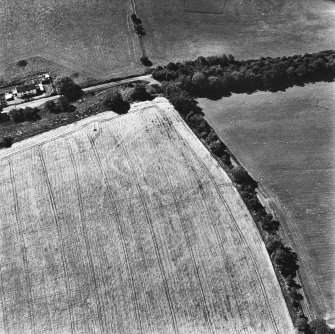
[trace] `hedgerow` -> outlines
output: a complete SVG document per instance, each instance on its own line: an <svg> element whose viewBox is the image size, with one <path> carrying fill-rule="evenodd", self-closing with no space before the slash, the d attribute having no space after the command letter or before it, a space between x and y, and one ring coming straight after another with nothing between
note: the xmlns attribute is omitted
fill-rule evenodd
<svg viewBox="0 0 335 334"><path fill-rule="evenodd" d="M259 59L236 60L230 55L203 57L199 57L194 61L187 61L175 63L170 63L164 67L160 66L153 70L152 74L155 79L162 82L161 92L174 106L194 132L203 142L222 165L235 184L244 202L251 213L260 231L277 274L281 276L282 288L286 290L286 299L291 305L290 310L294 310L293 319L299 332L319 334L323 329L325 333L332 332L325 323L319 320L313 320L310 326L306 317L303 312L301 302L304 296L298 291L302 288L296 281L297 274L299 267L297 254L289 247L285 245L278 232L280 223L269 214L259 200L257 193L258 184L236 160L237 167L232 165L230 152L206 121L195 99L197 97L217 98L229 95L233 92L238 93L250 93L260 90L279 91L292 86L321 81L333 81L335 77L335 51L331 50L310 54L272 58L267 56Z"/></svg>

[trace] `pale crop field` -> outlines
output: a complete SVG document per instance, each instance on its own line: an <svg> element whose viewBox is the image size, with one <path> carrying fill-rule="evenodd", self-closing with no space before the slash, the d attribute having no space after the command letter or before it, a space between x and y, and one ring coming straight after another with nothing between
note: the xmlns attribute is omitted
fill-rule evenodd
<svg viewBox="0 0 335 334"><path fill-rule="evenodd" d="M0 153L0 215L1 219L0 240L0 285L1 289L0 333L253 333L284 334L295 333L291 320L267 252L252 219L233 184L215 160L164 98L134 105L131 113L121 116L108 112L62 128L23 141Z"/></svg>

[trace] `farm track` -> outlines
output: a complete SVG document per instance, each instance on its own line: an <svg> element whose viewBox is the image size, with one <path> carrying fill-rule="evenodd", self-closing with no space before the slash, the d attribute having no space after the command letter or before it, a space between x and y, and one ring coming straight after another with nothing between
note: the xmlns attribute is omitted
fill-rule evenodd
<svg viewBox="0 0 335 334"><path fill-rule="evenodd" d="M6 311L5 304L5 300L4 295L5 297L4 283L3 285L4 280L2 272L2 266L0 266L0 286L1 298L2 316L3 326L5 334L9 333L9 329L8 318Z"/></svg>
<svg viewBox="0 0 335 334"><path fill-rule="evenodd" d="M247 247L249 251L250 257L252 260L253 266L257 275L258 281L261 286L264 299L267 304L267 308L270 315L272 319L272 323L276 332L279 333L277 325L273 315L271 307L269 305L268 297L263 283L253 254L251 250L249 245L245 239L244 235L239 227L237 222L221 192L211 173L210 172L207 167L190 146L185 141L181 136L179 132L174 128L167 118L164 112L158 107L159 112L169 125L176 135L180 140L187 148L192 155L204 169L212 184L215 189L217 194L221 200L222 203L225 207L231 219L234 223L235 228L241 238ZM196 173L195 169L189 164L190 169L195 173L197 180L199 177ZM205 200L202 192L202 198ZM210 213L210 210L207 211ZM219 244L221 245L221 241Z"/></svg>
<svg viewBox="0 0 335 334"><path fill-rule="evenodd" d="M65 136L66 145L68 150L70 154L70 158L73 170L75 177L75 186L79 207L79 212L81 224L82 229L85 242L85 247L87 255L89 261L90 271L93 279L95 291L95 297L97 302L98 308L97 306L98 320L102 333L107 333L106 329L105 331L106 325L104 324L104 320L101 313L102 311L102 303L100 299L99 292L100 288L98 284L93 262L91 246L89 240L85 219L83 200L82 201L81 190L79 184L78 169L74 157L72 149L68 142L67 138Z"/></svg>
<svg viewBox="0 0 335 334"><path fill-rule="evenodd" d="M21 221L19 217L19 212L17 192L14 173L12 164L11 160L8 160L8 163L10 171L10 178L13 191L13 201L15 214L15 218L21 243L22 258L24 267L24 274L26 281L28 285L28 293L29 301L28 299L29 307L29 321L31 325L32 333L36 333L36 326L34 314L34 305L32 292L31 287L31 281L29 271L29 265L27 257L27 251L22 230L22 225Z"/></svg>
<svg viewBox="0 0 335 334"><path fill-rule="evenodd" d="M94 139L98 137L93 138L88 134L87 136L89 140L92 150L98 166L100 172L107 187L107 191L108 195L111 200L113 212L115 213L115 217L122 245L124 255L128 274L129 280L130 278L132 292L135 300L135 305L137 322L140 329L140 333L143 333L143 329L140 315L138 298L137 293L135 288L134 279L131 268L129 260L129 256L127 250L122 224L120 220L120 215L117 208L114 203L115 203L114 197L110 191L111 187L105 172L98 152L95 145ZM101 134L101 127L99 123L99 130Z"/></svg>
<svg viewBox="0 0 335 334"><path fill-rule="evenodd" d="M220 248L222 256L224 261L229 264L228 258L223 245L226 244L220 236L220 234L215 223L214 224L214 219L211 211L208 204L202 188L198 191L200 192L202 201L206 207L207 211L209 215L214 232L218 241L218 244ZM239 298L237 298L237 294L241 289L238 284L238 282L236 282L234 287L234 280L231 275L231 269L228 270L229 275L230 283L232 287L231 291L232 291L237 304L238 313L240 318L243 325L243 329L248 329L243 323L243 317L241 314L239 303ZM190 171L194 174L198 184L201 184L200 178L198 174L193 166L190 162L190 159L188 158L182 153L186 163ZM171 129L176 135L184 147L193 154L193 150L186 144L184 138L181 137L173 126L171 122L168 122L169 125ZM166 118L165 114L159 109L160 112L164 119ZM206 171L208 175L208 171L206 170Z"/></svg>
<svg viewBox="0 0 335 334"><path fill-rule="evenodd" d="M212 226L218 242L223 259L225 263L229 263L228 258L223 246L224 242L220 236L213 218L211 210L210 210L206 199L203 192L203 189L200 188L201 197L202 201L205 205L209 214ZM228 272L229 276L229 280L232 287L231 291L232 291L237 304L238 313L242 324L243 329L246 328L243 322L243 318L241 314L240 308L238 304L238 300L236 292L241 289L236 289L233 283L234 281L231 275L231 271L229 268ZM171 122L166 118L163 112L159 109L162 115L165 119L167 124L169 124L170 129L174 132L182 143L182 144L186 146L189 151L190 149L185 143L184 139L178 134L176 130L173 126ZM196 177L198 184L201 184L200 178L196 171L193 167L188 158L183 154L186 162L189 168L193 173ZM140 111L143 113L145 110ZM166 127L165 130L167 132Z"/></svg>
<svg viewBox="0 0 335 334"><path fill-rule="evenodd" d="M247 242L242 232L237 223L235 218L225 200L218 186L210 172L207 167L192 148L184 141L179 132L172 127L176 135L180 138L182 143L186 146L193 156L204 169L206 171L207 175L211 181L212 184L215 189L217 194L221 200L222 203L225 207L227 212L228 212L231 219L234 224L235 228L238 233L240 237L248 248L250 257L252 260L253 266L257 275L257 277L262 289L262 293L267 304L267 308L270 315L272 319L272 323L274 327L275 333L279 333L277 324L273 315L272 310L269 304L267 293L262 280L253 254L248 243ZM164 119L166 116L162 110L158 108L159 111L162 115ZM191 169L195 171L193 167ZM187 126L186 123L183 125Z"/></svg>
<svg viewBox="0 0 335 334"><path fill-rule="evenodd" d="M158 157L166 178L168 181L173 199L175 209L178 214L179 225L181 225L186 242L188 250L191 255L194 271L195 274L199 283L202 298L206 316L205 317L209 329L212 334L216 332L211 321L211 317L206 299L204 292L203 284L200 277L194 253L189 239L184 227L183 223L181 219L183 215L176 199L173 186L169 175L167 171L164 167L163 160L160 152L157 148L157 140L155 141L152 136L152 134L149 129L150 140L155 148ZM145 115L145 109L139 112ZM145 116L142 117L145 119ZM148 123L149 125L149 120Z"/></svg>
<svg viewBox="0 0 335 334"><path fill-rule="evenodd" d="M52 188L48 174L44 158L43 157L42 147L43 143L37 147L38 153L37 153L40 159L43 171L43 174L45 178L45 182L47 183L49 197L52 209L54 220L56 224L57 229L58 239L60 243L61 249L61 253L62 265L64 273L65 281L66 292L68 304L68 308L70 320L71 332L72 334L74 333L73 322L73 317L72 306L70 303L71 298L70 297L70 292L68 272L66 261L65 250L63 238L58 218L56 202L54 196Z"/></svg>
<svg viewBox="0 0 335 334"><path fill-rule="evenodd" d="M234 196L233 186L225 176L219 176L210 154L200 144L181 119L169 109L156 102L147 102L136 107L136 113L131 112L122 116L98 115L86 124L78 124L71 131L57 130L51 138L46 132L38 143L28 139L26 147L23 142L17 144L5 154L0 155L0 161L20 161L21 155L39 168L33 174L34 182L19 183L26 187L35 187L41 182L38 192L26 192L16 200L17 218L30 202L30 193L47 198L41 202L44 213L40 224L34 230L33 206L21 219L27 219L36 236L43 239L44 221L54 229L53 253L58 256L56 272L60 280L54 291L43 288L44 280L38 279L43 291L29 294L30 313L35 319L35 328L28 333L44 333L40 326L41 316L36 310L55 301L54 293L63 294L63 304L62 317L65 318L60 325L51 311L48 316L50 329L54 333L108 333L112 332L147 333L204 333L282 334L293 333L280 290L276 290L278 302L271 291L271 302L266 293L269 289L268 280L265 295L262 291L262 275L254 276L257 265L255 255L260 256L259 248L249 248L248 241L242 238L236 225L236 212L229 209L232 204L222 193L221 187ZM35 247L34 236L29 236L28 250L21 249L23 257L29 251L29 259L33 259L33 252L42 250L38 243ZM11 178L31 177L24 174L20 163L12 167ZM39 261L24 264L25 278ZM12 313L3 318L3 328L10 330ZM26 230L21 230L17 242L24 242ZM271 315L271 306L277 306L278 314ZM1 284L8 284L7 277L2 276ZM6 300L2 300L3 315L6 308ZM266 263L264 268L274 275ZM276 319L280 319L279 328L276 328ZM248 227L255 233L255 225ZM204 161L199 157L207 153ZM150 165L146 164L145 159L149 159ZM258 247L261 241L256 237ZM5 214L13 214L6 209Z"/></svg>
<svg viewBox="0 0 335 334"><path fill-rule="evenodd" d="M164 288L166 296L169 306L170 312L172 319L174 331L175 334L179 333L176 317L173 305L171 298L170 291L167 282L167 277L164 268L158 244L153 226L153 223L150 216L147 204L144 197L137 177L127 148L126 145L122 145L122 148L125 154L125 157L129 167L132 172L134 182L136 186L142 204L145 211L146 220L150 228L150 231L153 242L154 243L155 251L159 265L161 276L162 274ZM122 137L120 141L122 144ZM120 134L117 135L120 136Z"/></svg>

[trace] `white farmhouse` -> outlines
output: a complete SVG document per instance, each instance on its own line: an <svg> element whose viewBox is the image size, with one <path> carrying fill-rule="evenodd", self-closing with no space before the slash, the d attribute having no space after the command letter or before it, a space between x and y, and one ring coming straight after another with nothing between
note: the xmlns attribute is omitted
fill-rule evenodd
<svg viewBox="0 0 335 334"><path fill-rule="evenodd" d="M14 97L12 93L5 93L5 99L8 101L14 100Z"/></svg>

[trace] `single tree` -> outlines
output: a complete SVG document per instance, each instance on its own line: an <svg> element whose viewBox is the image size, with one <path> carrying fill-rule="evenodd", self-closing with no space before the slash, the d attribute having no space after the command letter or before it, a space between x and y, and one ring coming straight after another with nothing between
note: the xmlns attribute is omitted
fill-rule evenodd
<svg viewBox="0 0 335 334"><path fill-rule="evenodd" d="M16 66L23 67L27 66L28 62L25 60L19 60L16 64L18 65Z"/></svg>
<svg viewBox="0 0 335 334"><path fill-rule="evenodd" d="M131 101L144 101L149 100L151 99L151 95L147 92L146 87L142 85L136 84L134 88L132 90L129 95Z"/></svg>
<svg viewBox="0 0 335 334"><path fill-rule="evenodd" d="M79 85L76 84L70 77L62 76L57 78L54 82L54 84L57 94L64 96L67 100L72 101L74 101L79 98L83 95L83 92Z"/></svg>
<svg viewBox="0 0 335 334"><path fill-rule="evenodd" d="M0 147L7 148L11 147L13 143L14 139L13 138L9 136L5 136L5 138L4 136L1 143L0 141Z"/></svg>
<svg viewBox="0 0 335 334"><path fill-rule="evenodd" d="M196 91L197 91L200 93L205 94L207 91L209 87L209 85L208 78L201 72L195 72L192 77L192 83Z"/></svg>
<svg viewBox="0 0 335 334"><path fill-rule="evenodd" d="M298 330L299 331L305 333L309 328L309 326L306 318L302 317L304 318L298 318L295 325L296 325L296 326Z"/></svg>
<svg viewBox="0 0 335 334"><path fill-rule="evenodd" d="M151 67L153 64L147 56L142 56L140 59L141 62L144 66Z"/></svg>
<svg viewBox="0 0 335 334"><path fill-rule="evenodd" d="M122 96L119 92L113 91L107 95L104 101L104 105L106 109L112 109L110 110L117 112L115 113L123 114L127 112L130 108L130 107L129 103L123 100Z"/></svg>

